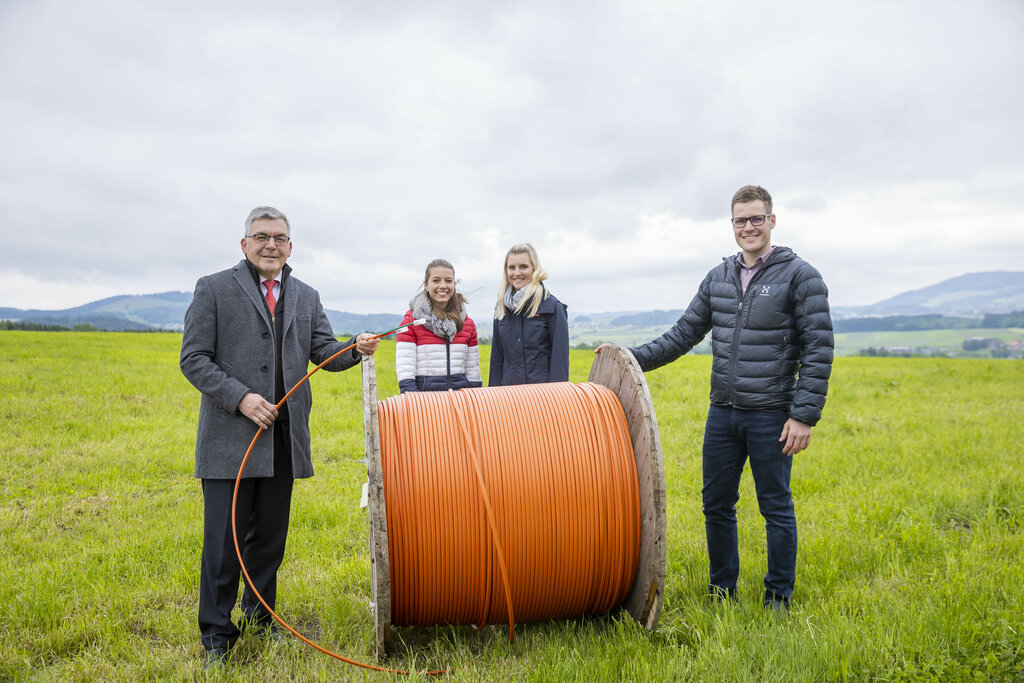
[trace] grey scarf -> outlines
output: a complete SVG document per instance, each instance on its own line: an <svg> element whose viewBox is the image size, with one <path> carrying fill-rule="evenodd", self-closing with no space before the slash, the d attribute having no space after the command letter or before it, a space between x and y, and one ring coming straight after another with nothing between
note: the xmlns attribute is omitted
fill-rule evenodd
<svg viewBox="0 0 1024 683"><path fill-rule="evenodd" d="M519 307L522 306L527 287L523 287L518 290L514 290L513 286L509 285L506 291L504 299L505 306L511 311L518 312Z"/></svg>
<svg viewBox="0 0 1024 683"><path fill-rule="evenodd" d="M427 322L423 325L440 338L450 342L457 332L457 326L454 320L438 318L432 311L430 299L425 291L420 291L410 302L410 308L415 319L423 318ZM464 305L460 313L464 322L466 313Z"/></svg>

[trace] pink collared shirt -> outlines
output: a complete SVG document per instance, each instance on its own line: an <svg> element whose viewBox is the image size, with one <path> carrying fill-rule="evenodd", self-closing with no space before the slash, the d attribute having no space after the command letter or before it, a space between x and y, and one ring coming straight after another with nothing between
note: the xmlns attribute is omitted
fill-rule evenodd
<svg viewBox="0 0 1024 683"><path fill-rule="evenodd" d="M739 265L739 272L742 290L742 294L745 294L747 287L754 276L762 267L769 257L775 246L771 246L767 252L757 258L752 266L747 266L743 257L743 252L737 253L736 260Z"/></svg>

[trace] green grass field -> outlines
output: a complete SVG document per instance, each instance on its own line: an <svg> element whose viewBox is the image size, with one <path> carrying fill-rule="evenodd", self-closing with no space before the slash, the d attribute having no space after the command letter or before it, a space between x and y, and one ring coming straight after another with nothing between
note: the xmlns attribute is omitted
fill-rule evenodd
<svg viewBox="0 0 1024 683"><path fill-rule="evenodd" d="M947 681L1024 680L1024 364L1019 361L839 358L835 365L828 405L808 451L797 456L793 483L800 533L797 587L789 617L773 619L760 608L765 536L748 475L744 477L739 506L742 573L739 604L713 605L705 595L707 571L700 501L700 450L710 358L692 355L648 375L665 452L668 516L668 574L661 623L655 632L644 631L623 614L517 626L515 643L507 642L507 628L398 628L392 667L415 669L457 667L450 680ZM0 380L4 391L0 523L0 680L196 680L204 678L196 618L201 530L201 487L191 476L198 395L177 370L180 334L0 332ZM346 656L372 662L374 649L365 512L357 506L364 476L359 370L314 376L313 446L317 477L296 484L288 550L280 576L278 610L301 630ZM275 646L243 638L219 680L408 680L400 676L361 671L295 643ZM378 363L381 398L397 393L391 342L382 345ZM585 381L593 356L587 351L572 352L572 381Z"/></svg>

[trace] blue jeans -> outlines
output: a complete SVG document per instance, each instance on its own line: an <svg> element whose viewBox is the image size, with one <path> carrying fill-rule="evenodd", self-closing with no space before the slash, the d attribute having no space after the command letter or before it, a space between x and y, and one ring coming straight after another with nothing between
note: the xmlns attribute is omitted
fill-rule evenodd
<svg viewBox="0 0 1024 683"><path fill-rule="evenodd" d="M745 410L724 406L710 405L703 444L703 503L710 568L709 590L718 594L734 594L739 572L738 538L735 505L739 498L739 485L744 463L749 459L760 512L765 521L767 542L767 572L764 579L765 601L776 600L788 603L794 587L797 546L797 528L790 486L792 457L783 454L779 438L789 415L784 411Z"/></svg>

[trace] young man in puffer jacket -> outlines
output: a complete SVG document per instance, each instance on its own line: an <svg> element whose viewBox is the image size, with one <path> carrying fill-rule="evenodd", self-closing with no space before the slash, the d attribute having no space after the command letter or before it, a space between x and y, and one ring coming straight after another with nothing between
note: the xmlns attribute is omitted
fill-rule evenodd
<svg viewBox="0 0 1024 683"><path fill-rule="evenodd" d="M808 447L813 426L819 421L824 406L833 357L833 334L826 287L818 271L787 247L771 245L771 231L776 225L770 194L759 186L744 186L731 199L734 236L742 251L710 271L676 325L659 338L631 350L644 371L655 369L687 353L711 331L713 359L709 410L702 451L703 503L710 568L709 591L714 597L735 599L739 564L736 505L744 462L749 458L760 511L766 522L768 568L764 581L764 606L780 614L787 613L795 582L797 528L790 486L792 456Z"/></svg>

